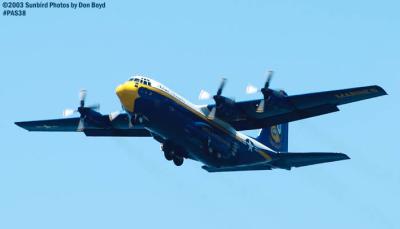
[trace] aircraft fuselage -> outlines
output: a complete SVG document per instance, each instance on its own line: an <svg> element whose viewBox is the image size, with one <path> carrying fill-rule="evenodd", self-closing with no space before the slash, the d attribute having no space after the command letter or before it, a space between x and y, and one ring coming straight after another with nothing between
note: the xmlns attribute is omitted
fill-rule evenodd
<svg viewBox="0 0 400 229"><path fill-rule="evenodd" d="M242 164L247 164L270 161L272 157L273 152L266 149L260 143L236 131L218 120L209 120L205 114L178 97L176 97L161 88L137 85L137 96L134 100L134 110L130 112L132 116L137 116L139 120L148 130L154 134L155 139L159 141L163 144L168 144L172 147L184 157L199 161L206 165L215 167L228 166L236 166Z"/></svg>

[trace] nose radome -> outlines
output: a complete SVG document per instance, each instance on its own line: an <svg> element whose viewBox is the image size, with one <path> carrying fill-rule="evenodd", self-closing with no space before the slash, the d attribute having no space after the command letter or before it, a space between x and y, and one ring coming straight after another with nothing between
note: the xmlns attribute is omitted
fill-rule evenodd
<svg viewBox="0 0 400 229"><path fill-rule="evenodd" d="M118 96L123 93L123 85L121 84L117 86L115 90L115 91Z"/></svg>
<svg viewBox="0 0 400 229"><path fill-rule="evenodd" d="M133 112L134 110L134 103L136 98L138 97L137 88L135 87L133 82L128 81L118 86L115 91L121 102L121 103L126 110L130 112Z"/></svg>

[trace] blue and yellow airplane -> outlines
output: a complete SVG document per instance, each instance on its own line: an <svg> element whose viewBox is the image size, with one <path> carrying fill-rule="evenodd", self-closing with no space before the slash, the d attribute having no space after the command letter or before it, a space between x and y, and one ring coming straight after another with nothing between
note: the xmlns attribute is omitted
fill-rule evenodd
<svg viewBox="0 0 400 229"><path fill-rule="evenodd" d="M36 121L16 122L15 124L29 131L49 131L82 132L87 136L134 137L152 137L160 143L166 159L178 166L183 164L184 159L191 159L203 163L202 168L210 172L244 171L255 170L287 169L341 160L350 159L347 155L340 153L294 153L288 152L288 122L299 120L338 111L338 106L349 103L384 95L387 93L379 86L370 86L290 96L284 90L274 90L269 88L272 75L271 71L263 88L259 90L253 86L248 86L247 91L250 93L259 91L263 94L263 99L238 102L221 95L226 82L224 78L214 98L215 104L200 106L191 103L162 84L152 79L141 76L135 76L116 88L116 93L121 102L124 112L114 112L108 115L103 115L97 111L99 106L85 106L86 91L80 91L80 106L75 110L68 109L63 112L67 116L77 112L81 117ZM241 130L261 129L259 135L255 138L244 135ZM210 97L208 92L202 91L199 97L204 98Z"/></svg>

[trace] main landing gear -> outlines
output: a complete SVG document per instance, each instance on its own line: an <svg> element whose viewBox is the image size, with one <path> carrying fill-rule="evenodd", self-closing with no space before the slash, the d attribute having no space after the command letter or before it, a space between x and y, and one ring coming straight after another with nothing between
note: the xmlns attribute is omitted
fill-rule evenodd
<svg viewBox="0 0 400 229"><path fill-rule="evenodd" d="M184 157L183 156L181 152L180 154L180 151L173 147L169 144L167 143L163 143L165 144L161 145L161 149L164 153L166 160L170 161L172 160L176 166L180 166L182 165L184 161Z"/></svg>
<svg viewBox="0 0 400 229"><path fill-rule="evenodd" d="M177 156L173 158L173 161L176 166L181 166L183 164L184 160L184 158L180 156Z"/></svg>

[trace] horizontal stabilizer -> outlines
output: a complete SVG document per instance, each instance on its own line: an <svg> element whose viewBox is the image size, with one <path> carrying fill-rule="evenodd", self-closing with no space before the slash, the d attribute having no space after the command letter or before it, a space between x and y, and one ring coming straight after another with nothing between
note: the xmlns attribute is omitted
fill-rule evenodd
<svg viewBox="0 0 400 229"><path fill-rule="evenodd" d="M246 165L235 166L229 167L216 167L206 166L202 166L203 169L209 172L226 172L241 171L245 171L264 170L271 170L271 166L267 163L262 162L262 163Z"/></svg>
<svg viewBox="0 0 400 229"><path fill-rule="evenodd" d="M221 172L244 171L267 170L275 169L277 168L290 170L293 167L299 167L317 164L350 159L346 154L340 153L279 153L274 156L274 160L271 162L264 162L253 164L244 165L227 167L220 167L202 166L203 169L209 172Z"/></svg>
<svg viewBox="0 0 400 229"><path fill-rule="evenodd" d="M276 156L277 160L273 162L273 166L280 168L286 169L290 169L292 167L299 167L317 164L330 162L350 159L346 154L340 153L280 153Z"/></svg>

